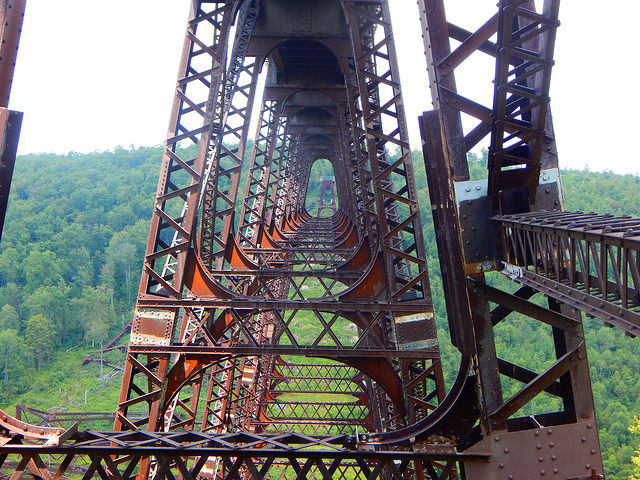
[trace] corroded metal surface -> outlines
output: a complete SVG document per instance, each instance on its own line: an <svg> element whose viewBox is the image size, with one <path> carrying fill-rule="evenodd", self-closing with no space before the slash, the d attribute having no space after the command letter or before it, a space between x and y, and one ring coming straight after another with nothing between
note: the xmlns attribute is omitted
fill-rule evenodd
<svg viewBox="0 0 640 480"><path fill-rule="evenodd" d="M460 367L449 392L445 391L416 187L387 0L264 0L192 1L149 237L113 433L75 433L56 447L22 443L17 434L0 451L0 467L18 478L27 471L44 479L62 478L82 458L84 478L400 478L433 479L601 478L602 468L580 310L637 335L640 280L637 241L639 220L564 212L548 95L559 0L545 0L539 12L531 0L502 0L474 32L447 21L444 0L418 0L434 109L421 117L421 131L452 344L461 352ZM552 355L537 371L496 349L496 330L515 317L549 330ZM486 106L457 89L455 73L476 55L488 55L496 63L492 106ZM335 178L331 217L312 216L306 208L314 161L330 161ZM487 180L470 180L467 153L486 138L490 147ZM489 271L500 271L522 285L513 293L490 284ZM251 111L260 111L254 143L247 148ZM462 113L479 121L469 132L462 129ZM244 195L237 191L246 177ZM545 294L546 304L533 298Z"/></svg>

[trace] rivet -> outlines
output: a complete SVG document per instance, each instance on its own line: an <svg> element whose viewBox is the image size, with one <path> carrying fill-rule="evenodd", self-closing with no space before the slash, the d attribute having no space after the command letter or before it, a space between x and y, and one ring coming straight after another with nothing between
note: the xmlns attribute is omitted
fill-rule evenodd
<svg viewBox="0 0 640 480"><path fill-rule="evenodd" d="M505 454L508 454L509 452L509 448L505 448L504 451Z"/></svg>
<svg viewBox="0 0 640 480"><path fill-rule="evenodd" d="M555 443L554 445L554 442L550 442L549 445L549 447L554 447Z"/></svg>
<svg viewBox="0 0 640 480"><path fill-rule="evenodd" d="M586 464L585 467L586 469L590 469L591 468L590 464Z"/></svg>
<svg viewBox="0 0 640 480"><path fill-rule="evenodd" d="M545 470L541 470L540 473L541 476L544 476L545 474Z"/></svg>
<svg viewBox="0 0 640 480"><path fill-rule="evenodd" d="M552 455L551 458L551 460L556 460L557 458L557 456L556 455Z"/></svg>
<svg viewBox="0 0 640 480"><path fill-rule="evenodd" d="M553 429L548 429L547 432L548 435L551 435L553 431L551 430Z"/></svg>
<svg viewBox="0 0 640 480"><path fill-rule="evenodd" d="M542 457L538 457L538 461L541 462L543 462L544 458Z"/></svg>
<svg viewBox="0 0 640 480"><path fill-rule="evenodd" d="M587 441L586 437L581 437L581 442L584 443Z"/></svg>
<svg viewBox="0 0 640 480"><path fill-rule="evenodd" d="M537 444L536 447L537 449L541 449L542 447L542 445L541 444Z"/></svg>
<svg viewBox="0 0 640 480"><path fill-rule="evenodd" d="M591 423L587 423L587 428L590 429L592 428L592 424Z"/></svg>
<svg viewBox="0 0 640 480"><path fill-rule="evenodd" d="M502 468L500 469L504 468L504 464L502 463L500 463L499 466L499 468Z"/></svg>
<svg viewBox="0 0 640 480"><path fill-rule="evenodd" d="M559 471L558 468L554 468L553 471L556 475Z"/></svg>
<svg viewBox="0 0 640 480"><path fill-rule="evenodd" d="M500 441L500 436L496 436L495 439L496 442Z"/></svg>
<svg viewBox="0 0 640 480"><path fill-rule="evenodd" d="M513 480L513 475L508 475L508 480Z"/></svg>
<svg viewBox="0 0 640 480"><path fill-rule="evenodd" d="M596 450L595 449L591 449L590 452L592 455L596 454Z"/></svg>
<svg viewBox="0 0 640 480"><path fill-rule="evenodd" d="M471 191L471 187L467 186L466 188L465 186L465 191L468 192L470 192Z"/></svg>
<svg viewBox="0 0 640 480"><path fill-rule="evenodd" d="M539 431L535 431L534 434L535 436L539 436L540 432Z"/></svg>

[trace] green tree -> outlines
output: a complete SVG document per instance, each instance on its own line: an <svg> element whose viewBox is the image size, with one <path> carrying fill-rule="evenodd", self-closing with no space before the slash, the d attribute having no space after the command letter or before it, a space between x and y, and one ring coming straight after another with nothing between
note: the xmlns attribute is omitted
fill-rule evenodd
<svg viewBox="0 0 640 480"><path fill-rule="evenodd" d="M62 280L61 269L56 255L52 252L48 250L43 251L33 250L24 260L24 272L26 281L25 290L29 293L35 291L38 287L43 286L56 285Z"/></svg>
<svg viewBox="0 0 640 480"><path fill-rule="evenodd" d="M10 282L4 287L0 288L0 304L8 304L14 306L19 312L22 302L22 290L20 286L16 283Z"/></svg>
<svg viewBox="0 0 640 480"><path fill-rule="evenodd" d="M102 283L109 285L113 289L115 300L115 309L118 314L125 313L132 309L139 280L140 268L144 254L145 240L148 233L148 221L139 221L134 224L113 235L105 252L105 262L102 268L100 279Z"/></svg>
<svg viewBox="0 0 640 480"><path fill-rule="evenodd" d="M113 292L107 285L101 285L94 288L88 287L83 290L83 294L81 298L74 300L74 306L75 312L84 330L84 338L86 342L90 342L92 346L97 343L101 344L106 339L116 323L116 319L111 299Z"/></svg>
<svg viewBox="0 0 640 480"><path fill-rule="evenodd" d="M630 426L629 430L637 436L637 448L635 451L635 456L632 457L633 468L633 472L629 480L640 480L640 415L634 418L634 423Z"/></svg>
<svg viewBox="0 0 640 480"><path fill-rule="evenodd" d="M18 335L17 330L13 329L0 330L0 368L2 368L3 383L7 385L14 374L18 375L24 367L24 353L25 347L23 341Z"/></svg>
<svg viewBox="0 0 640 480"><path fill-rule="evenodd" d="M40 313L31 317L27 322L25 333L25 339L27 347L31 352L36 363L37 369L40 370L53 350L54 346L54 334L51 321L45 316Z"/></svg>
<svg viewBox="0 0 640 480"><path fill-rule="evenodd" d="M0 310L0 330L4 330L11 329L17 331L20 329L20 319L17 310L13 305L5 304Z"/></svg>
<svg viewBox="0 0 640 480"><path fill-rule="evenodd" d="M43 285L33 291L23 302L24 316L30 318L39 314L43 315L50 319L51 327L55 335L56 343L60 345L66 344L73 335L76 329L71 325L68 305L69 297L69 287L62 281L56 285Z"/></svg>
<svg viewBox="0 0 640 480"><path fill-rule="evenodd" d="M21 264L22 256L16 248L6 248L0 255L0 284L5 285L10 282L17 283L21 281L21 269L17 267Z"/></svg>

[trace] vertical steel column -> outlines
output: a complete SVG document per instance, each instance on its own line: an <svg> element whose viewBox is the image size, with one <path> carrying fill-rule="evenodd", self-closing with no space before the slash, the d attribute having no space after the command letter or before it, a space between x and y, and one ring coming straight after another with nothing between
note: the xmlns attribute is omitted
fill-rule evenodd
<svg viewBox="0 0 640 480"><path fill-rule="evenodd" d="M200 253L205 265L221 269L224 261L223 253L230 234L233 230L232 214L234 210L248 135L251 115L255 98L258 76L262 60L256 57L245 58L241 72L235 77L236 83L228 88L228 110L216 149L203 195L200 235Z"/></svg>
<svg viewBox="0 0 640 480"><path fill-rule="evenodd" d="M165 147L140 286L139 299L149 296L181 297L187 252L192 243L196 223L200 192L212 140L217 134L219 125L214 121L224 102L223 80L229 31L234 2L218 2L214 4L203 1L194 1L191 7L169 128L169 135ZM165 401L167 372L170 358L169 354L148 355L128 353L124 373L114 430L136 429L144 426L151 431L161 430L162 416L160 410ZM137 307L132 329L131 345L170 345L174 333L176 308L145 308ZM129 408L135 405L147 405L146 418L133 420L128 418ZM196 157L191 160L185 157L187 151L181 147L184 141L198 146ZM139 387L136 378L142 378L147 387Z"/></svg>
<svg viewBox="0 0 640 480"><path fill-rule="evenodd" d="M346 78L345 93L345 102L339 102L337 106L339 119L343 120L339 124L339 128L341 143L341 160L344 165L345 172L345 182L352 181L351 185L346 185L350 198L350 213L352 221L356 226L361 238L367 236L372 242L374 237L371 226L372 215L368 215L366 208L368 194L371 190L371 185L367 181L371 178L365 175L361 167L361 161L366 161L367 157L360 153L359 134L356 133L357 123L353 119L357 112L355 72ZM342 64L347 71L351 71L347 61L343 59ZM349 81L350 77L354 82Z"/></svg>
<svg viewBox="0 0 640 480"><path fill-rule="evenodd" d="M10 94L17 55L22 26L26 5L26 0L0 0L0 38L2 42L0 45L0 108L8 108Z"/></svg>
<svg viewBox="0 0 640 480"><path fill-rule="evenodd" d="M439 114L444 146L448 162L453 171L453 177L454 181L468 180L469 176L466 153L467 152L459 109L447 102L447 94L457 95L454 68L469 55L469 44L465 44L465 50L459 50L462 54L452 60L451 57L449 25L446 18L444 0L418 0L418 5L423 33L424 46L427 59L431 93L434 108ZM488 30L481 40L487 39L495 32L483 26L478 32ZM491 20L485 24L490 26L495 23ZM470 46L476 46L475 40Z"/></svg>
<svg viewBox="0 0 640 480"><path fill-rule="evenodd" d="M416 302L422 306L423 313L407 316L391 311L387 320L391 334L400 347L412 349L417 345L437 346L435 323L431 301L422 230L417 201L411 154L406 127L395 49L387 0L382 0L363 3L349 0L343 0L342 4L349 24L354 53L353 67L362 112L359 122L364 134L362 153L367 157L371 172L378 235L374 244L379 250L385 269L388 301L393 305L400 305L404 302ZM396 367L402 376L407 410L406 421L410 424L428 415L435 407L429 400L441 400L444 396L444 385L439 360L425 361L411 361L401 360ZM357 108L354 97L347 89L352 107L352 116L357 119ZM390 419L397 429L403 422L398 416Z"/></svg>
<svg viewBox="0 0 640 480"><path fill-rule="evenodd" d="M484 52L492 51L485 43L497 30L497 15L493 16L475 32L466 32L447 21L444 0L418 0L433 104L436 113L424 115L421 127L424 149L424 157L430 188L430 196L439 193L436 205L447 205L449 214L444 219L438 211L434 216L438 233L438 247L441 258L441 267L452 343L465 355L478 353L475 361L479 365L482 405L485 410L493 408L502 403L502 394L496 366L495 347L492 336L488 302L468 291L465 279L467 271L465 248L462 238L464 224L460 222L454 188L454 182L469 180L469 169L467 161L467 151L490 132L489 123L482 123L465 138L461 118L461 111L477 115L480 110L485 116L484 120L490 121L491 112L458 94L454 70L479 49ZM462 43L455 51L451 52L450 41L451 36ZM450 244L452 240L459 246L459 252Z"/></svg>
<svg viewBox="0 0 640 480"><path fill-rule="evenodd" d="M265 225L265 206L268 196L268 185L279 133L283 131L286 127L282 113L282 102L278 101L267 100L263 104L262 110L248 170L247 183L243 200L238 229L238 239L241 246L256 247L259 233Z"/></svg>
<svg viewBox="0 0 640 480"><path fill-rule="evenodd" d="M491 140L489 151L489 173L488 194L493 195L505 190L528 189L531 204L535 202L536 193L543 155L547 156L555 149L553 136L546 135L546 130L552 128L549 113L549 91L556 31L558 26L559 0L545 0L541 14L537 14L533 0L512 0L499 2L498 21L498 43L501 47L497 52Z"/></svg>
<svg viewBox="0 0 640 480"><path fill-rule="evenodd" d="M360 197L363 223L362 227L372 250L378 239L376 204L369 156L367 154L366 137L363 125L363 114L360 100L360 91L355 66L350 59L344 59L343 68L345 72L345 85L347 97L347 108L345 108L345 136L350 144L348 150L351 156L353 164L353 174L357 179L360 190Z"/></svg>
<svg viewBox="0 0 640 480"><path fill-rule="evenodd" d="M366 141L366 150L371 168L381 238L380 245L384 252L392 301L429 298L424 246L417 203L411 155L405 123L403 102L399 84L395 51L387 1L369 2L363 7L352 1L343 1L351 29L355 62ZM399 159L390 159L391 148L398 149ZM378 41L375 37L376 28L380 29L382 39Z"/></svg>
<svg viewBox="0 0 640 480"><path fill-rule="evenodd" d="M541 15L530 0L500 1L497 13L473 33L446 21L444 2L419 0L435 111L425 114L421 122L430 195L436 195L434 216L453 342L461 351L474 354L477 371L482 419L477 444L466 451L492 450L492 461L482 465L473 461L463 462L467 478L485 479L524 473L529 476L544 475L552 465L545 465L543 455L525 453L543 449L536 437L543 431L556 437L548 444L554 446L582 436L580 444L590 447L576 449L573 456L562 463L563 476L595 475L601 468L581 321L576 312L552 299L545 309L528 300L537 292L526 285L512 294L486 284L483 272L498 266L493 253L474 243L473 236L492 235L488 218L493 207L516 211L561 206L562 194L560 184L544 185L555 189L554 198L537 200L539 169L557 167L552 129L548 108L548 86L557 16L558 1L545 1ZM494 345L495 326L513 313L517 313L551 328L556 354L539 373L507 361ZM493 108L488 108L457 92L454 71L477 51L496 57L496 75ZM469 182L466 153L492 132L487 196L465 193L483 189L482 181ZM557 411L519 416L518 412L543 393L559 398L563 406ZM508 398L503 398L502 381L506 379L522 383L522 387ZM466 135L462 131L461 112L480 120L479 124ZM516 463L503 455L517 445L520 455ZM450 49L450 38L461 42L455 50ZM539 244L536 248L557 250L557 246ZM489 40L496 33L498 40L496 45ZM489 311L489 301L498 306Z"/></svg>
<svg viewBox="0 0 640 480"><path fill-rule="evenodd" d="M276 144L276 152L273 163L275 167L270 169L269 183L267 191L268 196L265 202L265 228L272 228L274 218L283 212L277 212L281 207L282 192L286 175L291 138L287 130L288 119L283 119L284 127L279 130L278 137Z"/></svg>
<svg viewBox="0 0 640 480"><path fill-rule="evenodd" d="M261 5L261 0L245 0L237 16L237 28L232 53L223 88L223 96L217 115L219 133L212 144L209 164L204 185L200 234L200 254L205 266L223 268L224 252L229 236L233 231L232 219L240 178L251 116L253 109L258 77L263 59L259 57L247 58L246 55Z"/></svg>
<svg viewBox="0 0 640 480"><path fill-rule="evenodd" d="M15 161L22 120L22 113L8 110L9 99L17 55L20 36L26 3L26 0L0 0L0 135L0 239L2 233Z"/></svg>

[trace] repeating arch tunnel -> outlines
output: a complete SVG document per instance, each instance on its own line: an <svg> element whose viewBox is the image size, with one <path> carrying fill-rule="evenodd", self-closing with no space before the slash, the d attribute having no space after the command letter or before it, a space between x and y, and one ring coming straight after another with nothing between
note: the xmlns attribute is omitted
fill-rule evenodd
<svg viewBox="0 0 640 480"><path fill-rule="evenodd" d="M548 96L560 0L546 0L538 11L533 0L501 0L478 30L470 31L447 21L444 0L417 0L434 109L419 117L429 192L422 205L431 205L451 344L459 353L458 373L446 389L425 248L388 0L192 0L159 181L113 432L67 432L31 426L2 414L0 421L0 468L11 455L19 457L12 480L28 472L46 480L62 478L75 458L88 457L84 478L225 479L255 478L436 479L556 478L582 480L604 478L580 311L637 336L640 329L640 219L565 211ZM550 331L554 352L541 373L508 360L495 348L494 328L518 314ZM473 55L486 55L495 65L492 106L485 106L456 87L455 71ZM470 180L467 153L485 140L490 148L486 180ZM311 183L336 196L330 216L311 213L308 198ZM518 288L507 289L488 283L488 272L500 272ZM332 179L312 178L315 162L330 162ZM44 455L65 455L53 474ZM543 395L554 398L535 410L531 402ZM477 122L472 129L462 127L463 114Z"/></svg>
<svg viewBox="0 0 640 480"><path fill-rule="evenodd" d="M210 381L234 368L242 372L243 383L255 388L257 382L263 382L262 391L232 395L224 388L229 412L240 408L239 402L254 403L239 420L245 428L275 431L313 427L314 433L344 433L358 426L372 432L407 424L408 417L420 418L435 407L444 394L432 310L425 288L409 288L411 308L428 328L419 334L429 337L410 339L430 345L427 357L414 360L386 358L379 353L396 348L397 342L393 311L361 312L335 307L349 300L389 302L388 278L397 278L408 284L412 269L405 259L386 259L380 240L382 233L369 226L369 235L365 234L364 202L352 188L364 173L346 144L354 144L356 132L348 126L344 118L350 115L345 80L352 53L350 35L338 1L331 8L339 23L329 25L340 38L325 43L314 29L295 39L254 41L267 51L261 67L266 79L258 134L251 153L244 199L242 201L236 235L225 246L224 262L207 265L196 247L192 254L194 266L184 280L188 291L199 298L270 299L288 300L287 308L273 310L264 308L216 310L203 309L200 319L215 342L244 343L254 341L276 345L291 345L301 350L327 345L346 354L324 356L312 363L304 356L241 357L225 358L222 363L207 357L188 366L176 363L167 374L169 387L163 406L165 428L170 428L172 419L182 424L184 417L174 415L180 389L188 388L193 399L203 380L205 363ZM339 209L331 218L313 218L304 209L313 162L327 158L334 168ZM306 383L303 373L281 377L279 368L324 377L329 396L316 391L316 401L283 401L283 397L304 398L305 390L282 390L287 385ZM412 203L411 229L420 229L416 198L410 194L411 173L403 172L404 184L388 185L403 201ZM414 389L422 394L412 405L405 397L406 382L423 374ZM379 163L391 164L388 148L381 141L374 154ZM255 28L268 38L273 36L269 22L258 15ZM401 206L385 206L393 226L400 224ZM374 350L379 357L349 356L349 350ZM420 282L427 283L423 249L415 259L421 263ZM396 131L393 138L407 151L406 131ZM402 113L401 103L387 107L396 120ZM319 305L304 312L299 303L313 301ZM208 244L210 232L201 227L201 244ZM214 422L209 428L221 430L229 425ZM229 414L216 412L213 417L229 419ZM416 241L408 238L410 248L416 249ZM342 412L337 418L330 418L333 410ZM405 243L404 232L394 241ZM341 372L334 380L327 372ZM308 330L319 330L307 340ZM341 393L348 401L334 400ZM247 324L255 330L247 337ZM246 55L254 53L250 42ZM204 211L216 206L203 204ZM376 128L384 132L380 119ZM372 407L385 402L386 408ZM252 38L261 38L255 29ZM373 192L373 184L363 187ZM385 271L392 264L394 273ZM285 8L277 3L271 8Z"/></svg>

